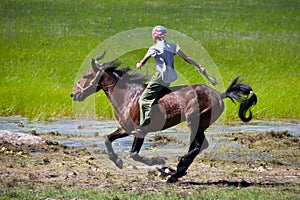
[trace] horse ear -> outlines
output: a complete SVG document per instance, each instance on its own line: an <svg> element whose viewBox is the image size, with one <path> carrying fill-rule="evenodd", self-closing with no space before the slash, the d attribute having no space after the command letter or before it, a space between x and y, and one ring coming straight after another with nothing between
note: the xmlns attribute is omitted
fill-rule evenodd
<svg viewBox="0 0 300 200"><path fill-rule="evenodd" d="M96 59L92 59L91 64L94 71L96 71L98 69L97 64L95 60Z"/></svg>
<svg viewBox="0 0 300 200"><path fill-rule="evenodd" d="M98 61L102 59L103 59L106 54L107 51L106 50L101 54L103 55L101 55L97 58L95 59Z"/></svg>

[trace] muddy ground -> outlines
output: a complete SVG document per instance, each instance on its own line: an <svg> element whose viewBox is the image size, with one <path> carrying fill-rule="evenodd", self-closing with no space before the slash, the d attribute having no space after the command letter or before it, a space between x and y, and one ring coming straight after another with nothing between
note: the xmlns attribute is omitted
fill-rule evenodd
<svg viewBox="0 0 300 200"><path fill-rule="evenodd" d="M276 193L278 187L283 191L288 191L288 198L300 198L300 139L291 135L286 131L282 132L249 133L245 132L238 132L222 134L226 141L236 145L223 145L214 151L202 152L194 161L188 171L187 175L174 184L166 184L166 177L161 177L155 166L148 166L134 161L128 156L122 156L124 163L124 169L118 169L108 158L105 151L98 148L79 148L71 149L57 142L64 136L58 132L38 133L33 131L29 133L42 138L46 142L38 145L22 145L1 141L0 146L0 194L6 194L14 190L31 191L40 191L52 188L56 190L68 189L75 190L96 188L105 192L133 192L138 193L149 192L165 194L176 191L181 196L187 196L198 190L204 189L219 188L225 189L230 188L267 188ZM176 143L176 139L161 135L153 138L157 148L163 148L166 143ZM177 166L179 156L167 157L167 164L173 167ZM151 149L143 151L151 151Z"/></svg>

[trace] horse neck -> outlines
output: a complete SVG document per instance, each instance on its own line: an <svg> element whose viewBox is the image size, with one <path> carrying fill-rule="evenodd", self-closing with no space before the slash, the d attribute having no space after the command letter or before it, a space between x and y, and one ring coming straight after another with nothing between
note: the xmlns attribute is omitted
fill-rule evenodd
<svg viewBox="0 0 300 200"><path fill-rule="evenodd" d="M109 88L108 87L106 91L105 89L104 91L110 102L114 108L115 111L123 108L127 108L131 103L136 102L136 104L138 100L143 90L143 89L142 85L132 84L125 84L127 85L123 88L119 88L118 86L114 86Z"/></svg>

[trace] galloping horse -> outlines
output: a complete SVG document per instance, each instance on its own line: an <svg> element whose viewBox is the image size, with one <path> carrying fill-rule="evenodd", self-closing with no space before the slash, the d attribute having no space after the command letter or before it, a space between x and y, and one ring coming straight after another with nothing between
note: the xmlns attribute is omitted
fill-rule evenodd
<svg viewBox="0 0 300 200"><path fill-rule="evenodd" d="M251 106L256 104L257 98L253 92L251 87L240 82L237 76L226 91L227 92L221 93L203 84L178 86L165 89L157 99L153 106L151 121L149 128L150 133L166 129L186 120L190 131L190 146L188 152L180 160L177 166L177 170L169 177L168 182L176 182L181 177L186 175L186 171L193 161L196 156L203 150L208 147L208 143L203 132L222 114L224 107L223 99L228 97L234 102L236 101L240 103L239 116L242 121L246 122L252 120ZM118 168L123 168L123 162L114 151L111 143L117 139L129 136L132 131L137 127L140 118L138 100L146 86L145 83L148 77L138 74L129 68L117 69L122 63L116 59L103 64L97 62L104 57L104 54L95 60L92 59L91 66L74 87L71 96L74 101L82 101L88 96L98 91L103 90L113 107L116 118L121 126L115 131L107 136L105 143L110 160L114 162ZM166 162L161 158L149 158L141 157L139 153L145 138L134 137L132 148L130 154L133 159L148 165L163 164Z"/></svg>

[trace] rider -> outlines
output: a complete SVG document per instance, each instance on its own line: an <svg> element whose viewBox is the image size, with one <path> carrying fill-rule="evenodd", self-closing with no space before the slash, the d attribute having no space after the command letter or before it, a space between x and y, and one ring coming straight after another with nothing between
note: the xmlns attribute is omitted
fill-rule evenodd
<svg viewBox="0 0 300 200"><path fill-rule="evenodd" d="M132 134L143 139L148 132L148 126L150 123L151 111L151 107L160 91L165 87L168 87L171 82L177 80L178 76L174 68L174 56L178 55L190 64L198 68L202 74L206 74L205 69L201 65L197 64L194 60L183 53L178 45L169 43L165 41L166 32L166 28L162 26L158 25L153 28L152 33L152 38L155 44L148 49L148 51L142 60L136 64L136 68L141 68L148 60L150 57L154 57L156 62L156 72L149 83L147 87L144 91L139 100L140 110L140 123L136 130L132 131Z"/></svg>

